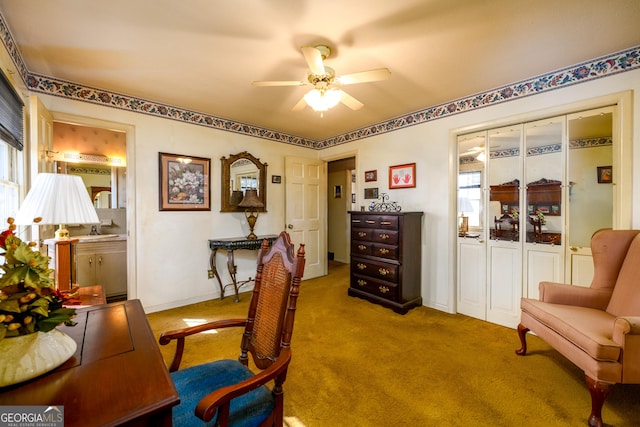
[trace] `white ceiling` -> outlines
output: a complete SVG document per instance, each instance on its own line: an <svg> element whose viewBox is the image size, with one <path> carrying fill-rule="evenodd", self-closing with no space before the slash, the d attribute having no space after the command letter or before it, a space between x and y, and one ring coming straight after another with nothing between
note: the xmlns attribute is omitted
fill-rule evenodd
<svg viewBox="0 0 640 427"><path fill-rule="evenodd" d="M0 9L30 72L188 109L315 140L321 140L405 114L532 77L635 46L640 45L640 0L328 0L312 2L307 0L236 0L232 1L120 0L98 1L66 0L0 0ZM311 87L253 87L252 80L306 80L307 67L300 46L330 45L333 54L324 62L340 75L387 66L392 72L390 80L342 87L365 105L355 112L340 104L322 116L308 107L299 113L290 110Z"/></svg>

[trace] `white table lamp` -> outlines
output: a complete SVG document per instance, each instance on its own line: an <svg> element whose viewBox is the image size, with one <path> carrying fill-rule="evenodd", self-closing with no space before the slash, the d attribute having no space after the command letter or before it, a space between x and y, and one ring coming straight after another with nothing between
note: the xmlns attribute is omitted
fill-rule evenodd
<svg viewBox="0 0 640 427"><path fill-rule="evenodd" d="M26 225L33 224L35 218L41 217L40 225L60 225L55 233L56 239L69 239L69 234L65 227L66 224L99 224L98 216L81 177L73 175L46 173L41 173L37 177L31 189L22 204L16 216L16 225Z"/></svg>
<svg viewBox="0 0 640 427"><path fill-rule="evenodd" d="M70 240L68 231L64 226L68 224L99 224L98 216L82 180L79 176L61 174L41 173L37 177L31 189L28 193L17 214L15 223L19 225L29 225L34 224L34 218L41 218L38 225L58 225L59 229L55 233L55 283L57 288L64 292L73 289L72 276L75 262L71 246L78 240Z"/></svg>

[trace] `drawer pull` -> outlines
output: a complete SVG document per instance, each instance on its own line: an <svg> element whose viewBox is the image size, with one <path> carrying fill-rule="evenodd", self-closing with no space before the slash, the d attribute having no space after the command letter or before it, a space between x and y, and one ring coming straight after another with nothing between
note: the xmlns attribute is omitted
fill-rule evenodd
<svg viewBox="0 0 640 427"><path fill-rule="evenodd" d="M385 286L379 286L379 291L384 294L388 293L390 291L389 287Z"/></svg>
<svg viewBox="0 0 640 427"><path fill-rule="evenodd" d="M391 272L387 269L383 268L379 268L379 270L378 270L380 275L385 276Z"/></svg>
<svg viewBox="0 0 640 427"><path fill-rule="evenodd" d="M385 255L389 253L390 252L389 249L385 248L380 248L379 251L380 254L385 254Z"/></svg>
<svg viewBox="0 0 640 427"><path fill-rule="evenodd" d="M379 237L383 240L389 239L391 237L388 234L384 233L380 234Z"/></svg>
<svg viewBox="0 0 640 427"><path fill-rule="evenodd" d="M359 246L358 244L358 249L362 251L366 250L368 248L364 245L360 244Z"/></svg>
<svg viewBox="0 0 640 427"><path fill-rule="evenodd" d="M361 237L366 237L367 233L362 231L360 231L359 233L358 231L358 236Z"/></svg>
<svg viewBox="0 0 640 427"><path fill-rule="evenodd" d="M389 221L381 221L380 224L383 225L391 225L391 222Z"/></svg>
<svg viewBox="0 0 640 427"><path fill-rule="evenodd" d="M366 220L364 221L368 224L375 224L375 221L371 220Z"/></svg>
<svg viewBox="0 0 640 427"><path fill-rule="evenodd" d="M359 270L363 270L367 268L367 266L365 264L359 263L358 262L357 267Z"/></svg>
<svg viewBox="0 0 640 427"><path fill-rule="evenodd" d="M358 279L357 282L357 284L361 286L365 286L367 284L366 280L360 279Z"/></svg>
<svg viewBox="0 0 640 427"><path fill-rule="evenodd" d="M357 219L353 219L352 222L353 223L359 224L361 221L362 220Z"/></svg>

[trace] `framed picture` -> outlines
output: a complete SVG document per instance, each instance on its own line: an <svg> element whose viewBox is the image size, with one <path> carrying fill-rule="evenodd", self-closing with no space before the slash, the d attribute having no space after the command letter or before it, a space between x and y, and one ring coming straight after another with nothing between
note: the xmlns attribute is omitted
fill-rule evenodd
<svg viewBox="0 0 640 427"><path fill-rule="evenodd" d="M281 182L281 176L277 175L272 175L272 183L280 184Z"/></svg>
<svg viewBox="0 0 640 427"><path fill-rule="evenodd" d="M164 211L170 210L179 211L211 211L210 196L210 159L190 156L166 153L159 153L159 210Z"/></svg>
<svg viewBox="0 0 640 427"><path fill-rule="evenodd" d="M342 186L340 185L336 185L334 188L334 198L341 198L342 190Z"/></svg>
<svg viewBox="0 0 640 427"><path fill-rule="evenodd" d="M365 182L368 182L377 181L377 170L371 170L369 171L365 171Z"/></svg>
<svg viewBox="0 0 640 427"><path fill-rule="evenodd" d="M379 197L378 194L378 188L367 188L365 189L364 190L364 199L376 199Z"/></svg>
<svg viewBox="0 0 640 427"><path fill-rule="evenodd" d="M394 166L389 167L389 189L409 188L416 187L416 164L414 163Z"/></svg>
<svg viewBox="0 0 640 427"><path fill-rule="evenodd" d="M612 183L612 166L604 166L600 167L597 167L597 179L598 183Z"/></svg>
<svg viewBox="0 0 640 427"><path fill-rule="evenodd" d="M356 203L356 194L354 193L353 192L351 196L352 198L352 203Z"/></svg>

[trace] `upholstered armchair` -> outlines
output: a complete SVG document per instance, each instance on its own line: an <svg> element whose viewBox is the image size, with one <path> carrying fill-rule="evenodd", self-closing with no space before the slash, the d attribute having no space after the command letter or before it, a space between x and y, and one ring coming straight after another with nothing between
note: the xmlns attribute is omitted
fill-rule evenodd
<svg viewBox="0 0 640 427"><path fill-rule="evenodd" d="M181 401L179 405L173 408L173 425L177 427L190 426L283 426L283 387L291 357L290 347L299 288L305 266L304 245L300 245L296 256L289 235L283 231L270 248L265 238L259 253L256 278L247 318L223 320L163 333L160 338L160 344L164 345L176 340L176 353L169 369ZM186 339L190 336L204 331L231 327L244 328L240 346L241 352L238 360L217 360L179 370ZM249 354L255 367L249 369Z"/></svg>
<svg viewBox="0 0 640 427"><path fill-rule="evenodd" d="M613 384L640 384L640 234L640 230L601 230L592 235L591 246L594 264L594 277L589 288L549 282L539 283L540 300L525 298L521 300L521 322L517 328L522 347L515 352L519 355L526 355L526 332L532 331L581 369L585 374L592 401L592 409L588 421L589 426L603 426L601 411L605 400Z"/></svg>

